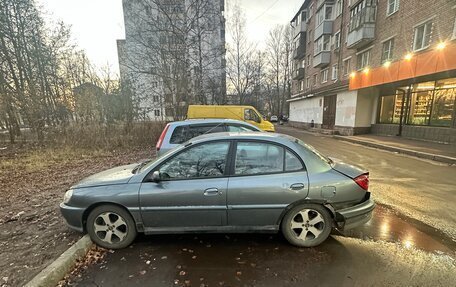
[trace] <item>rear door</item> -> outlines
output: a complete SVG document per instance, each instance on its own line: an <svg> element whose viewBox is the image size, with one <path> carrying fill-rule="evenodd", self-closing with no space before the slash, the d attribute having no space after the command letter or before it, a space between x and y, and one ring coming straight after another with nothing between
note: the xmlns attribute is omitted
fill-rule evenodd
<svg viewBox="0 0 456 287"><path fill-rule="evenodd" d="M232 165L231 176L228 183L228 194L227 198L228 212L228 225L235 226L275 226L284 208L294 201L305 198L308 192L308 179L304 164L295 153L283 146L274 143L262 141L239 141L236 145L231 164Z"/></svg>

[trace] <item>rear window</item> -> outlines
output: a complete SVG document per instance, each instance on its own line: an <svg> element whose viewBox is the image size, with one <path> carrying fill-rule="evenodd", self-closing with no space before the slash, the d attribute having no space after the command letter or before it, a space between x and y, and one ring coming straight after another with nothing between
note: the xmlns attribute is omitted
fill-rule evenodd
<svg viewBox="0 0 456 287"><path fill-rule="evenodd" d="M202 125L190 126L179 126L175 128L171 136L170 141L171 144L180 144L185 142L193 138L204 134L221 132L225 132L224 126L220 124L221 125L208 125L200 126Z"/></svg>
<svg viewBox="0 0 456 287"><path fill-rule="evenodd" d="M187 134L187 140L205 134L212 133L223 132L225 131L224 126L220 124L221 125L199 126L189 126Z"/></svg>
<svg viewBox="0 0 456 287"><path fill-rule="evenodd" d="M179 126L175 128L172 135L171 134L170 143L173 144L180 144L186 141L186 132L187 126Z"/></svg>

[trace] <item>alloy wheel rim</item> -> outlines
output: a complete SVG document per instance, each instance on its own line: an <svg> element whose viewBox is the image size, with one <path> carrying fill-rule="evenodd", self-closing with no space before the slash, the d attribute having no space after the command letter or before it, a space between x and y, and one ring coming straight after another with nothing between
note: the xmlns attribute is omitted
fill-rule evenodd
<svg viewBox="0 0 456 287"><path fill-rule="evenodd" d="M105 212L98 215L95 220L93 225L95 234L100 240L109 244L114 244L119 243L123 241L127 235L128 230L128 226L125 220L121 216L116 213L112 212Z"/></svg>
<svg viewBox="0 0 456 287"><path fill-rule="evenodd" d="M292 218L290 224L290 228L292 232L298 240L304 241L308 241L317 239L323 232L326 224L324 219L322 215L317 211L313 209L302 209L295 214Z"/></svg>

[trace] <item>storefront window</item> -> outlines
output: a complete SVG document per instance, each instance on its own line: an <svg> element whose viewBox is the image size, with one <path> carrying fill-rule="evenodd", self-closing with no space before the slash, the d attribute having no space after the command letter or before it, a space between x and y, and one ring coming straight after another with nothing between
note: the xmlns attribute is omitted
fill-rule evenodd
<svg viewBox="0 0 456 287"><path fill-rule="evenodd" d="M408 123L414 125L427 125L430 117L433 90L429 91L413 92L411 96L410 112L409 117Z"/></svg>
<svg viewBox="0 0 456 287"><path fill-rule="evenodd" d="M398 94L398 95L385 96L381 98L381 106L379 120L380 123L399 123L400 121L400 117L402 101L403 96Z"/></svg>
<svg viewBox="0 0 456 287"><path fill-rule="evenodd" d="M413 85L408 97L406 97L406 102L403 113L407 118L405 123L411 125L452 126L455 118L456 84L456 78L451 78L437 81L425 82ZM389 95L380 97L380 106L379 123L399 123L400 120L403 91L408 91L409 87L402 87L397 90L397 95Z"/></svg>

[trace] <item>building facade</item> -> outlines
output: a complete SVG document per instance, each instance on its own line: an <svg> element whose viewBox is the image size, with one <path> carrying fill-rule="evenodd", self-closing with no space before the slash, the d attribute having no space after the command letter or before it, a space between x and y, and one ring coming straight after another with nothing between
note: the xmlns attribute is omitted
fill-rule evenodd
<svg viewBox="0 0 456 287"><path fill-rule="evenodd" d="M129 84L133 91L134 99L139 111L138 115L140 119L165 121L180 119L185 116L188 104L210 104L215 102L226 94L225 39L224 1L200 0L196 1L180 0L123 0L123 5L125 28L125 39L117 41L120 75L122 81Z"/></svg>
<svg viewBox="0 0 456 287"><path fill-rule="evenodd" d="M331 129L346 135L365 133L374 133L392 135L402 135L408 137L456 143L456 103L456 2L452 0L386 0L382 1L372 0L306 0L291 22L296 34L295 43L293 93L290 103L290 120L293 125Z"/></svg>

